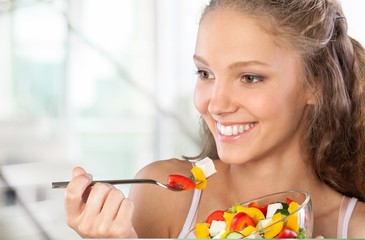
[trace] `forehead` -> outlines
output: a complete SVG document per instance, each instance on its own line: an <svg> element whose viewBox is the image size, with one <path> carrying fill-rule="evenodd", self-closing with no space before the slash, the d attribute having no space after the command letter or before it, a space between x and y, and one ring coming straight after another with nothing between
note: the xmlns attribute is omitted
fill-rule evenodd
<svg viewBox="0 0 365 240"><path fill-rule="evenodd" d="M196 55L202 56L208 58L218 58L222 60L247 60L256 60L270 63L274 63L284 58L296 61L299 59L295 52L286 47L284 43L281 44L277 37L266 30L263 26L265 23L263 19L245 15L228 9L215 9L206 13L201 21L198 34L196 46Z"/></svg>

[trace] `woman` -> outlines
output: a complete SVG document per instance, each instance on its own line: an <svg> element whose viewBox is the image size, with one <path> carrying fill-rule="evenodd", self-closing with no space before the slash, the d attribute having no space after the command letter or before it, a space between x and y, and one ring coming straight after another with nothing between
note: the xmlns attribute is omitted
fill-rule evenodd
<svg viewBox="0 0 365 240"><path fill-rule="evenodd" d="M199 28L194 57L198 76L195 94L195 105L202 117L203 149L197 159L208 157L215 159L217 173L209 178L207 188L202 191L176 193L151 186L139 185L132 188L128 199L111 185L97 184L91 190L88 186L92 177L80 168L75 168L72 181L66 189L66 206L69 225L83 237L130 237L169 238L184 237L194 223L203 221L210 212L217 209L225 209L235 202L241 202L275 192L298 189L308 192L312 198L315 225L313 235L329 238L364 238L365 202L365 52L359 43L347 35L346 21L338 1L332 0L212 0L204 11ZM165 181L167 175L173 173L189 176L191 168L190 162L173 159L151 163L138 173L137 178L150 178ZM344 221L339 212L347 212L351 217L349 221ZM349 199L353 204L353 209L345 204Z"/></svg>

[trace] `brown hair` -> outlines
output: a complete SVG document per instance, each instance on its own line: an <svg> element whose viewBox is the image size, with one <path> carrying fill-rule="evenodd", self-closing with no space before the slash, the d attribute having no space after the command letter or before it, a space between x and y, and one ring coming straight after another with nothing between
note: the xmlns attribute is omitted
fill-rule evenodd
<svg viewBox="0 0 365 240"><path fill-rule="evenodd" d="M365 201L365 52L361 44L347 35L347 25L340 4L335 0L211 0L205 9L202 16L211 10L225 8L252 17L260 19L263 27L275 36L278 42L283 42L301 55L302 75L306 86L313 90L316 104L307 111L305 125L305 136L303 136L303 144L308 159L319 179L340 193ZM215 159L219 158L214 139L203 119L201 119L201 133L203 149L197 158L209 157Z"/></svg>

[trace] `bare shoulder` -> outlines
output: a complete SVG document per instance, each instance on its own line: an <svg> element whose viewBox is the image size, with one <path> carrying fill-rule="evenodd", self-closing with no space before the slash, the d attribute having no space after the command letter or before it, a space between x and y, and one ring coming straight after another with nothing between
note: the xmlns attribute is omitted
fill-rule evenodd
<svg viewBox="0 0 365 240"><path fill-rule="evenodd" d="M176 192L165 189L155 185L147 184L139 184L137 185L133 185L130 191L129 197L134 202L135 208L133 218L133 224L137 232L139 238L176 238L185 220L192 199L193 191ZM137 173L136 178L149 178L158 180L166 184L169 174L180 174L186 176L191 176L191 163L176 159L167 160L157 161L144 167ZM179 212L175 210L179 208Z"/></svg>
<svg viewBox="0 0 365 240"><path fill-rule="evenodd" d="M365 237L365 230L364 226L365 218L365 203L360 201L358 201L355 208L349 224L348 238L360 238L364 239Z"/></svg>
<svg viewBox="0 0 365 240"><path fill-rule="evenodd" d="M174 159L170 159L168 160L162 160L153 162L149 164L144 167L137 173L136 177L141 178L152 178L158 180L164 181L166 180L168 175L171 174L176 174L187 175L191 174L190 169L191 171L192 164L189 162L184 160Z"/></svg>

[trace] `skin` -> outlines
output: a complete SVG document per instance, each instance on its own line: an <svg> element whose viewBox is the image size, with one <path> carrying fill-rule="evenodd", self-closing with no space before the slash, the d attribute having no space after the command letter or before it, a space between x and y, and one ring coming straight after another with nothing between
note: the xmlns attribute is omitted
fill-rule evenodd
<svg viewBox="0 0 365 240"><path fill-rule="evenodd" d="M236 202L241 202L275 192L296 189L306 191L311 194L315 218L315 224L313 236L336 237L339 208L342 196L318 180L310 167L306 164L305 157L300 147L300 141L303 131L303 116L307 108L315 104L310 92L305 89L299 73L300 60L294 52L274 42L272 36L263 30L255 19L243 16L227 10L214 10L206 14L200 25L194 58L198 73L195 95L196 108L205 120L214 136L221 159L214 162L218 172L209 178L207 188L203 191L198 209L197 221L203 221L213 210L226 209ZM91 190L88 186L92 177L80 168L76 168L73 173L73 179L66 190L66 208L69 225L83 237L138 237L159 238L176 238L181 230L192 199L192 191L178 193L166 190L153 185L133 185L128 199L120 191L109 185L97 184ZM136 178L151 178L165 182L169 174L191 175L191 166L189 162L172 159L163 161L157 161L145 167L137 174ZM365 205L359 201L350 222L349 238L365 238L365 229L361 227L365 219ZM231 137L222 136L217 130L217 122L224 125L241 124L252 124L252 128L239 136Z"/></svg>

